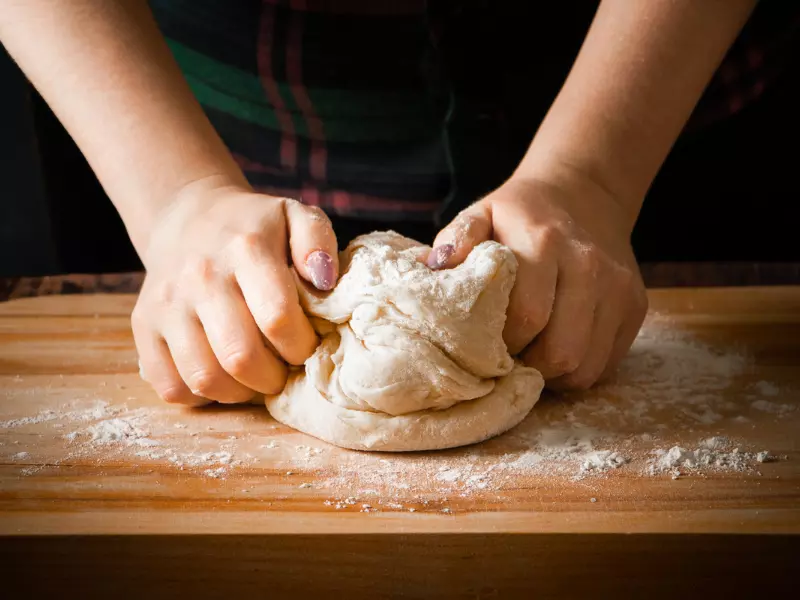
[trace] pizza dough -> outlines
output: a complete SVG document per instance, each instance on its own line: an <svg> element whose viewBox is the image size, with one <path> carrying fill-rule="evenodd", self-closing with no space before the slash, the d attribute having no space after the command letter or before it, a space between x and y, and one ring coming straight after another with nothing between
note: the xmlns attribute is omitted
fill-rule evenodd
<svg viewBox="0 0 800 600"><path fill-rule="evenodd" d="M282 394L266 397L266 406L275 419L303 432L345 448L378 451L411 451L450 448L478 442L499 434L517 425L537 402L544 384L540 373L515 361L508 353L502 337L509 297L518 264L511 250L491 240L476 247L460 267L434 272L422 262L429 248L393 232L378 232L356 238L340 256L341 277L335 289L328 293L318 292L297 278L301 302L323 341L303 367L293 371Z"/></svg>

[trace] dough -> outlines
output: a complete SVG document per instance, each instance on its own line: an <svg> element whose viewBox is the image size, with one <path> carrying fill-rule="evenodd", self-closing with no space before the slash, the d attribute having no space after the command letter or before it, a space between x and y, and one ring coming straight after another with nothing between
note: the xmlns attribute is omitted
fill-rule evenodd
<svg viewBox="0 0 800 600"><path fill-rule="evenodd" d="M517 425L537 402L544 384L540 373L515 361L508 353L502 337L509 297L518 264L511 250L491 240L476 247L460 267L433 272L420 260L430 248L393 232L378 232L356 238L340 255L341 278L333 291L321 294L297 278L301 303L323 340L303 368L293 370L282 394L266 397L266 406L275 419L303 432L345 448L378 451L411 451L450 448L478 442L499 434Z"/></svg>

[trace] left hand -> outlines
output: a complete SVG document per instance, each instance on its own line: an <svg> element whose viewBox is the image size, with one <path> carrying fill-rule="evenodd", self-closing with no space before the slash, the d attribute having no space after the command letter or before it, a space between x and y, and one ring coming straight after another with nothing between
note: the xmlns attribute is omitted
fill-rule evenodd
<svg viewBox="0 0 800 600"><path fill-rule="evenodd" d="M512 248L519 262L516 281L510 299L504 337L510 353L541 372L550 388L560 390L587 389L615 368L630 348L643 322L648 307L645 289L630 243L631 224L618 203L601 187L580 176L570 176L552 181L514 177L483 199L464 210L438 235L427 261L431 268L447 268L460 264L477 244L492 239Z"/></svg>

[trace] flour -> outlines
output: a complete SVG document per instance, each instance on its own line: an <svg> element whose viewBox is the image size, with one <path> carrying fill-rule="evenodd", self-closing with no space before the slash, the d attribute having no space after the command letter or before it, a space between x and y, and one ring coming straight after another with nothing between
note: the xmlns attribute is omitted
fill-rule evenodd
<svg viewBox="0 0 800 600"><path fill-rule="evenodd" d="M727 390L747 372L751 359L737 348L720 350L674 328L668 319L655 316L642 331L615 379L586 392L544 401L520 426L505 434L503 445L516 449L497 456L491 444L480 445L461 453L431 458L406 457L377 462L361 455L349 455L333 474L322 480L322 486L343 497L362 497L377 487L384 502L444 502L443 498L492 494L500 496L508 489L531 477L563 477L573 481L587 481L627 470L650 477L726 472L747 472L771 456L769 452L748 450L745 443L712 436L699 439L692 447L666 441L697 438L695 431L727 423L752 422L741 414L749 406ZM762 381L751 387L754 392L774 398L778 385ZM794 406L757 402L753 409L787 413Z"/></svg>
<svg viewBox="0 0 800 600"><path fill-rule="evenodd" d="M629 458L621 455L617 452L609 450L604 450L591 453L582 463L576 478L580 479L591 473L596 472L602 473L610 470L618 468L631 461Z"/></svg>
<svg viewBox="0 0 800 600"><path fill-rule="evenodd" d="M753 461L764 462L764 458L770 456L766 450L756 454L742 451L737 447L733 447L731 441L723 437L713 437L701 441L696 449L688 450L679 446L673 446L667 450L659 449L652 452L656 456L649 460L646 473L651 475L669 472L679 476L682 471L730 471L741 472L751 470Z"/></svg>
<svg viewBox="0 0 800 600"><path fill-rule="evenodd" d="M679 414L679 426L706 425L717 423L741 412L741 405L731 401L724 393L738 375L743 374L748 364L748 357L735 349L720 350L707 345L672 327L667 319L655 317L641 332L614 379L606 385L593 389L587 396L589 401L576 408L585 413L588 408L601 408L601 416L605 415L618 425L657 425L668 420L667 413L671 416L677 408ZM622 399L612 404L604 403L604 395Z"/></svg>
<svg viewBox="0 0 800 600"><path fill-rule="evenodd" d="M784 415L794 411L795 410L794 406L786 404L781 404L761 399L752 402L751 407L759 411L770 413L777 415Z"/></svg>
<svg viewBox="0 0 800 600"><path fill-rule="evenodd" d="M30 425L59 421L50 425L55 429L63 429L65 424L86 426L61 435L68 445L65 454L57 463L78 458L107 456L115 452L130 452L132 457L155 461L163 460L179 469L190 468L200 468L203 475L217 479L223 478L234 468L243 463L235 459L232 452L226 450L214 451L188 451L170 447L164 442L153 439L149 422L158 423L157 411L145 409L130 410L124 405L111 406L107 401L97 400L85 407L77 409L74 404L65 406L63 411L44 411L34 416L3 421L0 425L8 429ZM174 429L187 429L187 424L176 423ZM25 476L39 471L39 467L26 470ZM26 457L30 457L29 452L17 453Z"/></svg>
<svg viewBox="0 0 800 600"><path fill-rule="evenodd" d="M0 429L9 429L16 428L21 426L42 423L58 419L60 416L56 411L50 410L46 410L34 416L18 418L0 422Z"/></svg>
<svg viewBox="0 0 800 600"><path fill-rule="evenodd" d="M86 409L73 411L68 411L63 417L70 421L85 422L91 422L109 418L123 413L127 411L127 406L113 406L105 401L97 401L90 407Z"/></svg>
<svg viewBox="0 0 800 600"><path fill-rule="evenodd" d="M18 418L4 421L0 421L0 429L12 429L25 426L55 421L88 422L99 420L117 415L127 410L126 406L111 406L108 402L101 400L95 400L89 407L79 410L73 410L74 404L66 406L64 411L57 411L50 409L42 411L35 415ZM54 423L53 428L62 428L64 423Z"/></svg>
<svg viewBox="0 0 800 600"><path fill-rule="evenodd" d="M87 432L93 444L101 445L106 444L145 445L157 445L157 442L147 439L149 432L141 429L137 424L142 419L137 419L113 418L99 423L88 428Z"/></svg>
<svg viewBox="0 0 800 600"><path fill-rule="evenodd" d="M174 407L146 407L112 405L103 400L66 402L59 410L44 410L33 415L3 414L0 429L8 431L9 440L0 450L10 465L17 460L20 475L33 475L44 467L36 445L24 446L42 432L63 444L63 454L54 464L75 463L108 464L116 457L124 457L139 467L191 471L193 477L208 478L221 490L241 491L245 476L271 477L288 489L299 490L336 511L380 511L457 512L459 501L502 503L520 492L542 487L557 495L577 485L588 492L580 498L601 497L600 484L614 484L615 478L638 477L645 487L649 478L703 477L708 474L753 474L787 458L747 440L748 434L765 422L779 421L790 428L798 417L797 391L779 382L748 380L752 358L735 348L719 350L677 329L665 318L650 318L615 378L583 394L546 395L522 423L499 438L457 450L389 456L340 450L275 425L256 410L219 410L212 418L181 413L178 424ZM248 486L250 499L256 500L258 488Z"/></svg>
<svg viewBox="0 0 800 600"><path fill-rule="evenodd" d="M768 451L761 451L756 454L756 459L759 463L772 462L776 457L772 457Z"/></svg>
<svg viewBox="0 0 800 600"><path fill-rule="evenodd" d="M765 396L770 396L770 397L779 395L780 390L777 386L770 382L766 381L760 381L755 384L755 389L760 395Z"/></svg>

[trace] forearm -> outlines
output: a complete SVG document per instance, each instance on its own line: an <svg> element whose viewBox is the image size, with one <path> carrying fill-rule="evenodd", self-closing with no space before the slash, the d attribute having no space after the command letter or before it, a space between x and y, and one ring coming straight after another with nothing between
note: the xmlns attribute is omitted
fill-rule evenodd
<svg viewBox="0 0 800 600"><path fill-rule="evenodd" d="M0 0L0 40L53 110L78 145L120 213L140 254L145 246L151 225L181 189L193 182L208 179L245 185L244 177L189 90L144 0L72 0L63 3L44 0Z"/></svg>
<svg viewBox="0 0 800 600"><path fill-rule="evenodd" d="M585 42L563 87L536 135L516 174L536 178L545 173L579 173L603 188L621 204L633 224L649 187L710 79L756 4L756 0L652 0L643 3L626 0L602 0Z"/></svg>

